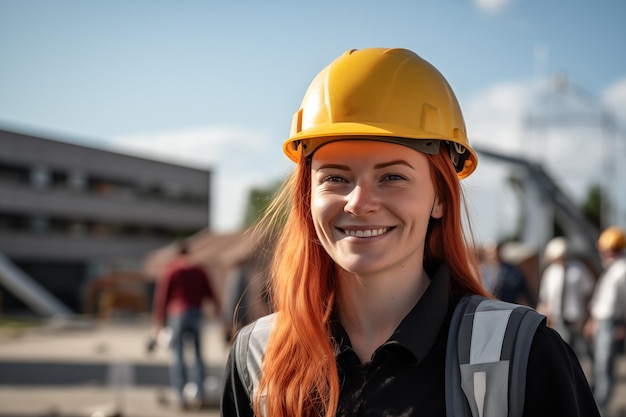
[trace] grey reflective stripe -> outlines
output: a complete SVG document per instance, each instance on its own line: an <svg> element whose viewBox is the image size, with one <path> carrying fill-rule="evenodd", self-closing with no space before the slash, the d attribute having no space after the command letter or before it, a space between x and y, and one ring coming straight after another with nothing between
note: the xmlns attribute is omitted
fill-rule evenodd
<svg viewBox="0 0 626 417"><path fill-rule="evenodd" d="M534 333L545 317L530 308L477 296L470 296L462 299L456 309L452 319L449 335L446 364L446 398L448 415L458 417L520 417L523 412L527 361Z"/></svg>
<svg viewBox="0 0 626 417"><path fill-rule="evenodd" d="M253 323L243 328L237 335L234 348L235 350L234 355L236 362L236 367L240 378L247 390L251 403L254 396L260 380L262 363L264 353L274 322L275 314L262 317Z"/></svg>
<svg viewBox="0 0 626 417"><path fill-rule="evenodd" d="M461 386L460 364L459 360L466 356L469 361L469 349L466 353L458 351L458 340L471 338L471 326L461 326L461 322L465 319L465 312L467 309L474 311L477 304L484 299L473 297L464 297L459 302L453 313L449 330L446 352L445 375L445 381L446 415L453 417L470 417L471 414Z"/></svg>
<svg viewBox="0 0 626 417"><path fill-rule="evenodd" d="M525 395L526 379L526 373L531 345L537 328L543 323L545 323L546 317L531 309L527 309L518 328L514 354L510 370L512 381L522 381L515 390L512 390L509 397L510 408L512 411L509 417L521 417L523 413Z"/></svg>

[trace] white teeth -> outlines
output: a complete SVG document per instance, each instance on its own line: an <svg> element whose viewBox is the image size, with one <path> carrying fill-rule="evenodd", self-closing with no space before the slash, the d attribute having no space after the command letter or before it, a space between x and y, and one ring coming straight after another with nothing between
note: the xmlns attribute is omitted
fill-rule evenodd
<svg viewBox="0 0 626 417"><path fill-rule="evenodd" d="M381 235L385 233L390 229L388 228L379 228L381 229L361 230L348 230L344 229L345 234L349 236L360 237L375 237Z"/></svg>

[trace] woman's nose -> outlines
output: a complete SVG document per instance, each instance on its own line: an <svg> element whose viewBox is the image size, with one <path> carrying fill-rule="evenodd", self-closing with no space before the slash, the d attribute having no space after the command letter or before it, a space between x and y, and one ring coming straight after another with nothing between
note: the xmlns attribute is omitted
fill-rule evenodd
<svg viewBox="0 0 626 417"><path fill-rule="evenodd" d="M378 199L375 192L371 186L357 184L347 196L347 200L344 209L345 212L356 216L359 216L367 214L377 210L378 206Z"/></svg>

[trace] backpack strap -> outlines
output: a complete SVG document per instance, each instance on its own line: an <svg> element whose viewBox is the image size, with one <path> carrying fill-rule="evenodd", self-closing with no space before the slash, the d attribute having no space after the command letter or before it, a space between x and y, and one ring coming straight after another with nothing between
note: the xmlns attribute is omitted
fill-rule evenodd
<svg viewBox="0 0 626 417"><path fill-rule="evenodd" d="M244 385L251 401L253 399L260 380L262 363L265 350L274 322L275 314L271 314L260 318L254 322L242 328L238 333L235 341L234 350L234 356L236 364L236 368L240 378Z"/></svg>
<svg viewBox="0 0 626 417"><path fill-rule="evenodd" d="M523 413L528 357L534 335L539 325L545 322L545 317L529 307L488 299L481 296L474 295L462 298L454 312L449 331L446 358L446 393L447 415L458 417L521 417Z"/></svg>

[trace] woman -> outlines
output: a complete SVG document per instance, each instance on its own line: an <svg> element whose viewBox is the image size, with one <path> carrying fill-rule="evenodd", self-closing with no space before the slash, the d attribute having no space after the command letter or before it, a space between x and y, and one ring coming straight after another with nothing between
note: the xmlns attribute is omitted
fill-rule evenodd
<svg viewBox="0 0 626 417"><path fill-rule="evenodd" d="M408 49L369 49L348 51L323 70L311 84L292 123L291 136L284 144L284 153L298 165L272 208L268 224L281 222L269 288L276 313L251 325L254 343L248 341L249 332L238 335L227 366L222 403L222 416L446 416L445 371L447 332L454 308L464 295L487 295L477 276L477 266L465 241L461 221L461 190L459 180L473 173L478 159L468 143L462 114L453 92L439 71ZM529 362L524 416L593 416L598 415L589 388L575 356L554 332L544 326L535 334ZM252 370L253 361L237 360L243 344L261 368Z"/></svg>

